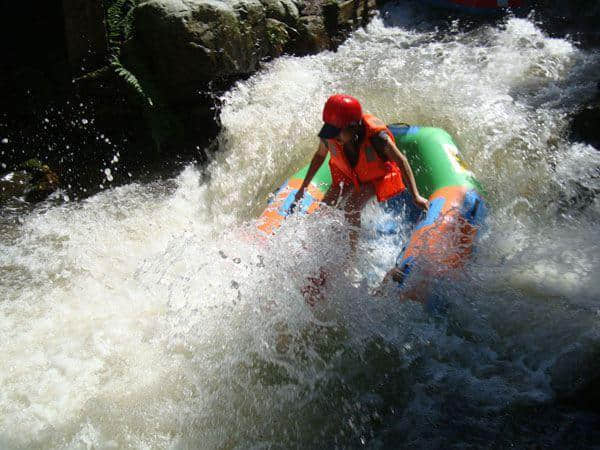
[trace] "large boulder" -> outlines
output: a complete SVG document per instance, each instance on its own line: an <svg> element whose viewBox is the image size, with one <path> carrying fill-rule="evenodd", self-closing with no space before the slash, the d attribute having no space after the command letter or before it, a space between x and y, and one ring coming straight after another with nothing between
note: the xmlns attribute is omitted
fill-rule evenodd
<svg viewBox="0 0 600 450"><path fill-rule="evenodd" d="M264 8L266 17L274 19L293 27L296 24L299 17L299 5L291 0L260 0Z"/></svg>
<svg viewBox="0 0 600 450"><path fill-rule="evenodd" d="M198 93L210 89L228 88L232 82L254 73L263 61L287 53L301 55L334 48L341 40L340 36L364 23L369 13L375 9L375 0L353 0L349 1L321 0L149 0L138 5L134 12L133 29L133 38L126 46L123 59L135 72L148 79L166 95L170 104L190 103Z"/></svg>
<svg viewBox="0 0 600 450"><path fill-rule="evenodd" d="M64 18L64 34L68 60L74 75L88 72L102 66L108 52L105 25L105 13L102 3L94 0L62 0L62 7Z"/></svg>
<svg viewBox="0 0 600 450"><path fill-rule="evenodd" d="M298 17L298 8L289 0L265 0L263 4L258 0L152 0L137 6L134 16L134 50L142 59L152 77L162 92L166 92L171 101L186 102L211 82L218 87L255 72L264 58L278 56L288 40L287 27L295 23Z"/></svg>
<svg viewBox="0 0 600 450"><path fill-rule="evenodd" d="M373 0L150 0L137 4L131 15L131 34L122 47L114 68L142 102L152 125L154 140L160 144L173 141L180 149L182 140L194 146L200 137L214 134L218 126L217 111L220 94L231 87L233 83L255 73L263 62L285 54L304 55L335 48L349 32L364 23L376 6Z"/></svg>
<svg viewBox="0 0 600 450"><path fill-rule="evenodd" d="M542 22L541 26L551 34L561 36L568 35L574 40L586 47L597 48L600 44L600 30L597 23L600 19L600 3L596 0L572 0L568 2L561 0L533 0L530 5L537 13Z"/></svg>
<svg viewBox="0 0 600 450"><path fill-rule="evenodd" d="M561 402L579 405L581 407L590 408L600 412L600 349L594 341L587 341L582 345L561 354L549 369L549 374L551 378L551 384L557 399Z"/></svg>
<svg viewBox="0 0 600 450"><path fill-rule="evenodd" d="M600 151L600 81L598 81L598 88L596 97L573 115L571 133L571 138L576 141L584 142L590 144Z"/></svg>
<svg viewBox="0 0 600 450"><path fill-rule="evenodd" d="M556 17L566 17L574 19L596 18L600 17L600 3L596 0L572 0L568 2L561 0L537 0L533 2L533 6Z"/></svg>
<svg viewBox="0 0 600 450"><path fill-rule="evenodd" d="M45 164L36 159L30 159L19 166L17 170L3 174L0 178L0 205L4 204L9 198L20 197L30 203L36 203L44 200L59 188L60 182L59 177Z"/></svg>

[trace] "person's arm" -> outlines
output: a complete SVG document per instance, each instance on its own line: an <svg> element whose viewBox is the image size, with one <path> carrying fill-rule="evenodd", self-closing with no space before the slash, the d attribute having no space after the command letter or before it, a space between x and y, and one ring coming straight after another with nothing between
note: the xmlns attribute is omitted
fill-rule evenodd
<svg viewBox="0 0 600 450"><path fill-rule="evenodd" d="M427 210L429 206L428 200L421 196L419 193L413 173L409 163L405 155L400 152L395 144L387 134L385 137L385 142L384 151L389 160L394 162L398 165L402 172L404 179L408 186L413 196L415 204L423 209Z"/></svg>
<svg viewBox="0 0 600 450"><path fill-rule="evenodd" d="M328 149L324 142L321 140L318 148L311 161L306 175L296 195L292 208L293 208L298 201L300 201L304 194L305 190L312 180L314 176L319 169L323 163L327 156Z"/></svg>
<svg viewBox="0 0 600 450"><path fill-rule="evenodd" d="M350 226L349 235L351 255L355 254L360 234L361 222L361 217L362 211L367 201L371 198L372 194L368 189L363 189L360 191L353 190L345 203L344 207L346 220Z"/></svg>

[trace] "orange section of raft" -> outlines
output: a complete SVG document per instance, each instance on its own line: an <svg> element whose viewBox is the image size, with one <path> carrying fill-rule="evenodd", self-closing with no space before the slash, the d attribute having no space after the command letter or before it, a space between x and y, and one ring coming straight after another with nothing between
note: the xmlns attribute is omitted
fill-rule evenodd
<svg viewBox="0 0 600 450"><path fill-rule="evenodd" d="M467 188L460 186L452 186L439 189L430 197L431 202L441 197L445 200L438 218L432 224L423 226L415 230L404 253L404 259L415 258L427 261L427 268L433 268L434 272L440 273L447 270L460 268L472 254L473 242L479 227L471 225L461 214Z"/></svg>
<svg viewBox="0 0 600 450"><path fill-rule="evenodd" d="M418 277L419 281L403 294L403 298L424 302L429 291L428 286L430 280L446 276L457 275L472 255L474 243L479 227L471 224L462 214L462 210L468 188L460 186L443 187L430 196L431 203L437 199L444 202L438 217L431 224L427 224L417 228L413 233L403 255L403 260L409 264L417 263L420 273Z"/></svg>
<svg viewBox="0 0 600 450"><path fill-rule="evenodd" d="M257 228L268 235L273 234L280 226L287 216L281 213L281 209L290 195L295 195L301 186L303 179L291 178L284 188L280 189L276 196L259 218L259 224ZM320 190L312 184L308 186L307 190L314 200L307 209L306 213L311 214L317 209L325 197L325 193Z"/></svg>

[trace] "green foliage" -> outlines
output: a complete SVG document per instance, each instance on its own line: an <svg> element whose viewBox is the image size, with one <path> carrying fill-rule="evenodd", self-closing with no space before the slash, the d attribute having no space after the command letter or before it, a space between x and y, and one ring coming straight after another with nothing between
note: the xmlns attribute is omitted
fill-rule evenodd
<svg viewBox="0 0 600 450"><path fill-rule="evenodd" d="M41 170L42 166L42 162L37 159L33 158L28 160L23 163L20 167L25 170Z"/></svg>
<svg viewBox="0 0 600 450"><path fill-rule="evenodd" d="M124 66L121 60L121 47L126 40L131 37L132 31L133 11L140 0L104 0L104 4L106 12L106 23L109 46L111 54L110 63L110 67L119 78L129 87L131 92L145 105L152 105L152 101L143 88L137 76Z"/></svg>
<svg viewBox="0 0 600 450"><path fill-rule="evenodd" d="M281 53L285 44L289 41L289 35L286 28L286 25L276 20L272 19L268 19L267 23L266 32L268 41L272 48L276 50L279 53Z"/></svg>
<svg viewBox="0 0 600 450"><path fill-rule="evenodd" d="M133 14L136 7L142 0L103 0L106 12L106 26L111 57L109 67L127 88L132 101L139 103L142 108L145 120L150 129L157 148L160 149L161 143L182 134L182 127L180 121L170 112L169 108L159 102L160 90L153 87L149 76L144 76L147 72L144 68L143 62L135 60L130 55L126 68L121 57L122 44L133 36Z"/></svg>
<svg viewBox="0 0 600 450"><path fill-rule="evenodd" d="M153 139L159 150L162 143L172 138L180 136L183 131L181 123L170 111L168 107L154 101L153 98L160 98L158 92L152 85L150 81L144 81L122 65L119 59L115 57L112 60L110 66L119 79L123 81L132 95L132 100L140 103L144 114L145 120L151 131Z"/></svg>
<svg viewBox="0 0 600 450"><path fill-rule="evenodd" d="M152 100L147 94L144 90L139 80L133 73L123 66L120 60L115 56L111 61L110 65L113 70L118 77L125 82L125 83L130 89L142 102L146 106L153 106Z"/></svg>
<svg viewBox="0 0 600 450"><path fill-rule="evenodd" d="M107 32L110 50L113 55L118 55L122 44L131 36L132 28L133 10L140 0L105 0L106 20Z"/></svg>

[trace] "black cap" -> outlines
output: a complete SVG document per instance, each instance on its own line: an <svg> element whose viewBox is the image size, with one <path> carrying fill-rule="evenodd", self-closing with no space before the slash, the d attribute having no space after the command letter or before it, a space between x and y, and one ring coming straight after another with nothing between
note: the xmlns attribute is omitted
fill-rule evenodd
<svg viewBox="0 0 600 450"><path fill-rule="evenodd" d="M320 138L325 139L330 139L334 138L340 134L341 130L340 128L335 127L332 125L325 123L321 129L318 135Z"/></svg>

